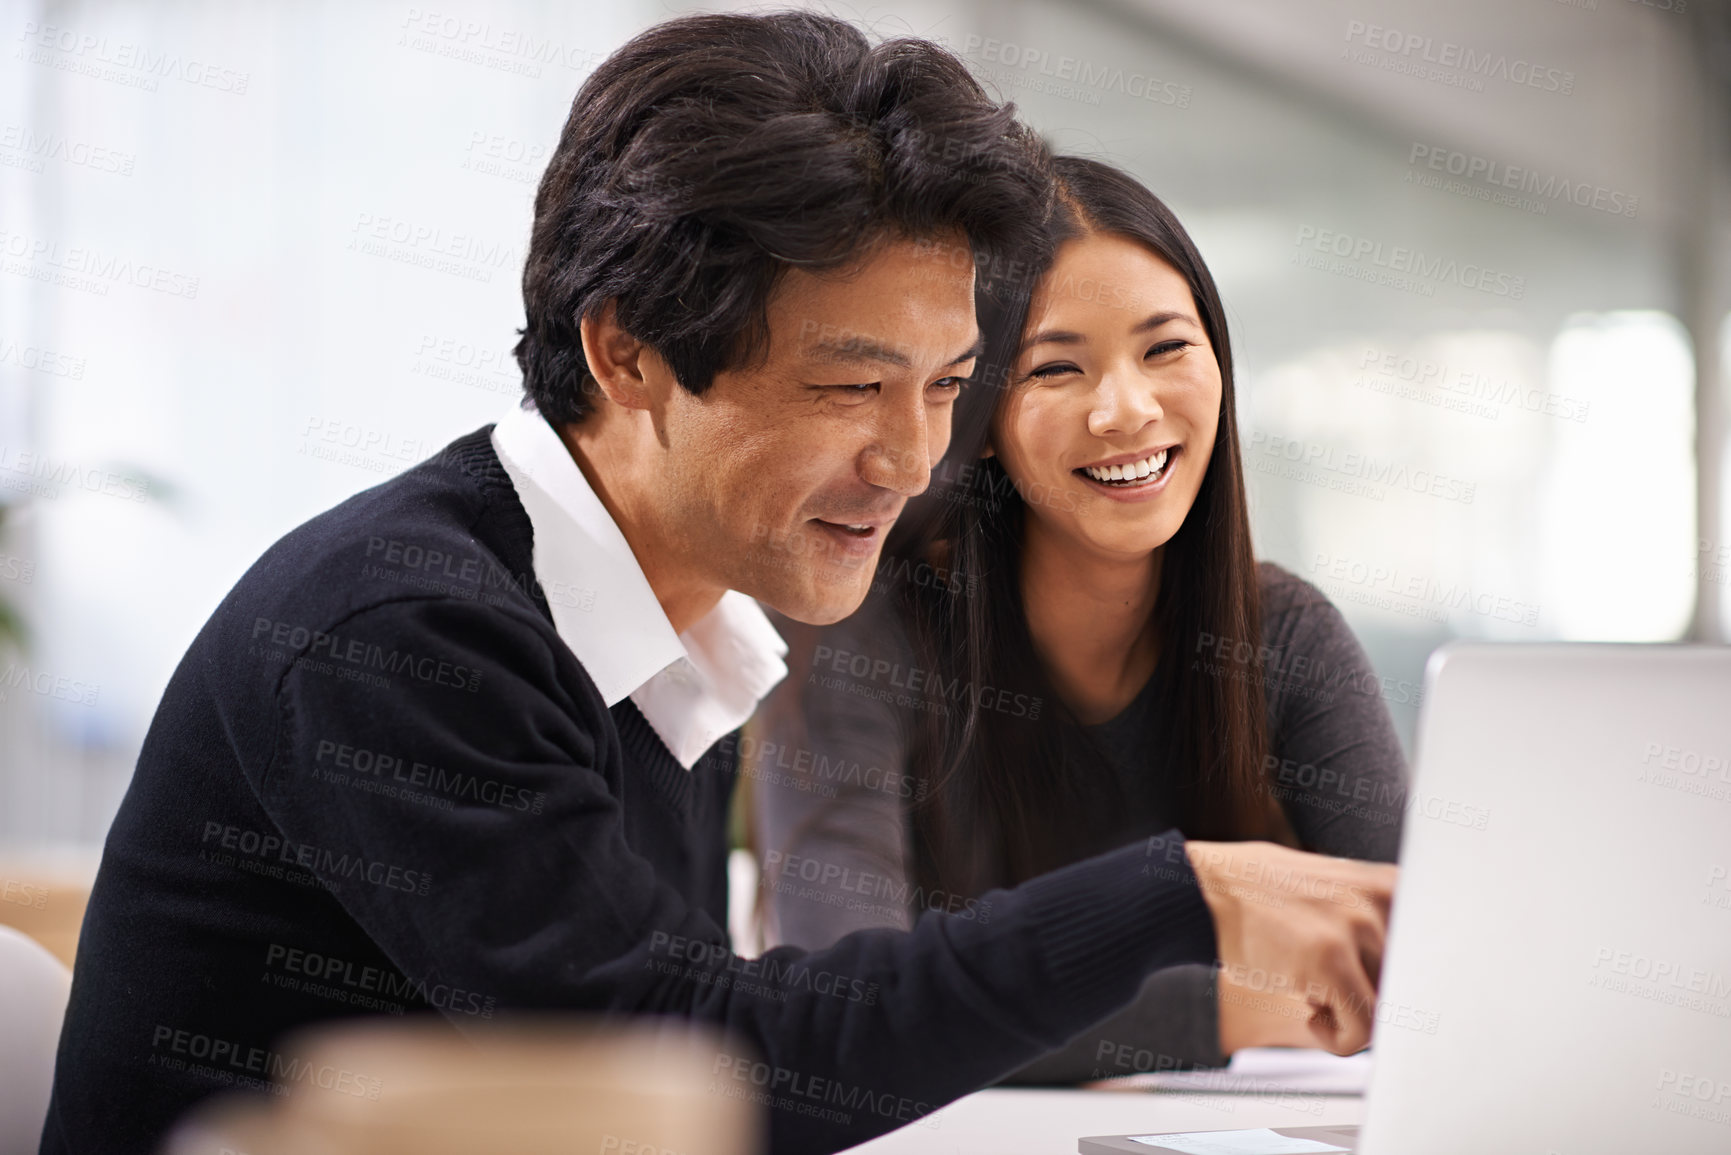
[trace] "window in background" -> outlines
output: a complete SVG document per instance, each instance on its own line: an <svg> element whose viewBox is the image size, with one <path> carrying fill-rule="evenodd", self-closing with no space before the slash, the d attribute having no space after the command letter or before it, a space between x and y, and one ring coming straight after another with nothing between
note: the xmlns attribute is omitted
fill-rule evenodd
<svg viewBox="0 0 1731 1155"><path fill-rule="evenodd" d="M1637 5L1376 4L1376 18L1477 46L1527 52L1578 75L1576 92L1445 86L1341 58L1342 34L1363 4L1134 0L1118 3L909 1L847 14L879 34L943 39L1060 148L1127 166L1174 207L1212 265L1232 320L1258 551L1320 585L1340 606L1377 664L1396 723L1410 741L1424 657L1446 638L1665 637L1680 629L1689 608L1693 508L1689 352L1678 333L1669 173L1685 24ZM40 44L0 71L0 122L68 147L45 160L0 136L0 240L30 270L0 272L0 423L6 450L98 482L24 491L41 479L5 457L0 585L33 631L29 652L0 659L30 671L31 688L0 697L0 839L100 841L127 782L146 723L192 634L263 548L298 523L494 417L517 393L518 281L534 187L580 80L636 28L687 9L625 0L489 4L487 44L474 44L463 20L409 7L73 3L16 6L19 17L212 66L216 83L81 70L74 50ZM1593 190L1587 199L1501 194L1465 168L1479 158ZM6 348L55 351L56 361L25 365ZM108 276L121 265L157 270L141 284ZM1635 548L1603 549L1610 520ZM29 565L30 581L8 577L6 557Z"/></svg>
<svg viewBox="0 0 1731 1155"><path fill-rule="evenodd" d="M30 648L7 658L47 691L0 694L0 841L101 840L130 777L145 730L176 663L223 595L269 544L307 518L397 473L501 413L521 392L511 348L521 321L520 280L534 191L578 87L597 62L664 10L629 0L572 6L540 0L489 5L484 20L386 4L133 5L112 0L12 5L7 64L0 71L0 232L9 266L0 276L0 339L59 354L48 370L0 362L0 418L6 421L0 498L13 498L0 551L31 563L31 583L1 583L31 627ZM126 57L91 67L97 41ZM39 465L20 470L19 450Z"/></svg>
<svg viewBox="0 0 1731 1155"><path fill-rule="evenodd" d="M1593 418L1560 436L1545 475L1538 524L1549 618L1557 637L1569 640L1655 641L1676 639L1688 625L1694 602L1693 555L1696 543L1693 394L1694 364L1686 333L1676 318L1661 312L1630 311L1573 317L1551 346L1550 377L1554 389L1590 403Z"/></svg>
<svg viewBox="0 0 1731 1155"><path fill-rule="evenodd" d="M995 7L970 59L1062 150L1106 157L1130 168L1177 211L1213 268L1231 319L1240 386L1240 421L1258 552L1317 584L1343 611L1382 675L1383 697L1410 745L1426 656L1451 637L1521 640L1678 636L1693 600L1686 555L1693 515L1691 368L1671 315L1679 308L1667 167L1680 138L1630 127L1676 121L1657 110L1679 94L1680 29L1630 11L1474 6L1381 6L1376 20L1469 42L1545 49L1579 78L1573 92L1439 83L1355 62L1340 52L1355 6L1189 5L1158 0L1112 10L1027 0ZM1624 551L1579 582L1592 531L1613 506L1641 522ZM1637 91L1656 102L1652 117L1606 102Z"/></svg>

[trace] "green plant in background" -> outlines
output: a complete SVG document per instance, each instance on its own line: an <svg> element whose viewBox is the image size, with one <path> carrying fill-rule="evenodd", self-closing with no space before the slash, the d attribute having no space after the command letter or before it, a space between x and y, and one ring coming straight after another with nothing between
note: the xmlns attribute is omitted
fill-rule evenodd
<svg viewBox="0 0 1731 1155"><path fill-rule="evenodd" d="M179 488L157 473L126 461L109 461L104 467L133 483L145 501L164 505L172 511L179 508L183 495ZM4 586L0 586L0 651L10 649L25 650L31 640L25 618L5 592ZM9 516L20 506L0 501L0 541L5 540ZM26 573L23 580L30 581L30 575Z"/></svg>
<svg viewBox="0 0 1731 1155"><path fill-rule="evenodd" d="M0 649L10 648L23 649L26 643L26 632L23 619L8 597L0 592ZM5 504L0 504L0 539L3 539L7 517L11 507Z"/></svg>

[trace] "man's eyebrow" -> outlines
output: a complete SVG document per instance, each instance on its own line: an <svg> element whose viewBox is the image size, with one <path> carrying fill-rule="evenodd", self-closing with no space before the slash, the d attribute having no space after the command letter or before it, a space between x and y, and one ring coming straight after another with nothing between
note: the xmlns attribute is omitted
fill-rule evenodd
<svg viewBox="0 0 1731 1155"><path fill-rule="evenodd" d="M809 349L809 354L821 362L846 364L864 361L878 362L906 368L912 364L909 356L897 347L867 337L857 337L837 342L820 342ZM945 363L945 368L979 357L983 351L984 337L977 335L967 350Z"/></svg>
<svg viewBox="0 0 1731 1155"><path fill-rule="evenodd" d="M1086 339L1080 334L1072 331L1050 329L1035 332L1024 345L1024 349L1047 343L1065 345L1081 344ZM1184 312L1174 311L1164 311L1150 315L1132 327L1131 332L1138 335L1176 320L1195 322L1194 318Z"/></svg>
<svg viewBox="0 0 1731 1155"><path fill-rule="evenodd" d="M824 341L810 347L808 353L816 360L827 363L847 364L866 361L883 363L905 368L911 364L908 354L895 347L867 337L855 337L840 341Z"/></svg>
<svg viewBox="0 0 1731 1155"><path fill-rule="evenodd" d="M977 335L972 345L963 353L946 363L945 368L956 365L967 361L976 359L984 353L984 335Z"/></svg>

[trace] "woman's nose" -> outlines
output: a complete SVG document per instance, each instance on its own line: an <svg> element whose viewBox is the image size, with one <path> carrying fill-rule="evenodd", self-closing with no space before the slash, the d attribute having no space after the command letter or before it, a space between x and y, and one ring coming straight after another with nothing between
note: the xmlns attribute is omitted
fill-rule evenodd
<svg viewBox="0 0 1731 1155"><path fill-rule="evenodd" d="M1158 387L1143 374L1115 369L1103 375L1095 390L1089 421L1090 432L1098 436L1138 432L1164 415L1158 396Z"/></svg>

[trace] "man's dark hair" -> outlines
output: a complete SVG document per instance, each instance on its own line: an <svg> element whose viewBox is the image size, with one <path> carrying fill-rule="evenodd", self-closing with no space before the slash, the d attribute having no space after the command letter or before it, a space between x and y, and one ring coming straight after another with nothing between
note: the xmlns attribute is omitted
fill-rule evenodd
<svg viewBox="0 0 1731 1155"><path fill-rule="evenodd" d="M993 102L956 56L927 40L897 39L874 45L851 24L815 13L701 15L662 23L636 37L602 63L580 89L539 189L523 286L527 324L515 349L529 398L550 422L579 422L593 407L593 384L580 345L579 322L614 300L620 327L661 354L686 390L701 395L719 371L748 363L767 348L767 300L786 268L821 270L845 266L883 237L936 238L958 229L967 238L981 278L1037 239L1051 196L1050 164L1036 137L1014 119L1014 108Z"/></svg>

